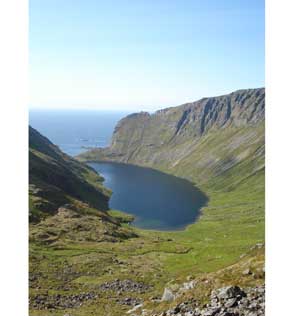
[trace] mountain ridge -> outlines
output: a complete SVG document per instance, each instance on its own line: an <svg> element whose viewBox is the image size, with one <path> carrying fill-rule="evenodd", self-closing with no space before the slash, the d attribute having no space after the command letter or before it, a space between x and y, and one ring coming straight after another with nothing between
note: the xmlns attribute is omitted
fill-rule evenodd
<svg viewBox="0 0 290 316"><path fill-rule="evenodd" d="M77 315L108 315L108 310L111 315L140 315L145 308L148 315L171 314L184 308L184 303L192 312L197 310L191 305L192 299L199 299L202 314L209 313L211 291L225 287L234 288L263 287L264 283L264 149L264 89L258 96L252 91L244 91L225 98L232 101L242 92L238 102L243 110L231 111L230 117L235 114L235 120L230 120L227 114L227 103L220 100L217 117L214 110L216 104L208 106L209 110L197 112L182 107L161 111L157 115L146 113L132 115L124 119L115 129L113 146L84 153L77 159L85 161L97 159L129 163L158 169L195 182L209 197L208 203L202 210L199 220L182 231L165 231L143 230L128 226L128 221L121 212L105 212L90 208L88 204L77 200L73 206L65 204L60 207L55 215L50 215L39 223L30 225L30 308L33 315L47 315L47 311L60 315L67 313ZM173 301L162 301L162 295L166 289L177 295ZM197 284L178 297L179 290L189 284ZM91 183L99 182L89 172L85 178ZM235 307L224 312L237 312ZM249 311L241 305L242 313ZM250 303L256 303L249 294ZM204 129L200 136L202 121ZM203 107L208 102L203 100ZM198 117L199 124L194 123ZM142 293L136 292L139 287Z"/></svg>
<svg viewBox="0 0 290 316"><path fill-rule="evenodd" d="M115 128L110 147L93 149L78 156L78 160L100 160L124 162L155 168L186 178L195 183L201 184L212 183L213 178L219 182L217 176L228 173L233 167L239 169L239 164L252 160L250 168L252 173L257 169L263 169L265 100L265 88L245 89L236 91L229 94L217 97L203 98L197 101L183 104L179 106L163 109L151 114L147 112L134 113L120 120ZM244 174L249 177L249 172Z"/></svg>

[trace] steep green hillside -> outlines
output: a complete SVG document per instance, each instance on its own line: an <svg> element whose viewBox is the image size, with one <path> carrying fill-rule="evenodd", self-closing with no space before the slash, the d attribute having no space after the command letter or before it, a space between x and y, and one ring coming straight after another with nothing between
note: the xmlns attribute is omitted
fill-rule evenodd
<svg viewBox="0 0 290 316"><path fill-rule="evenodd" d="M103 179L92 169L88 166L79 162L60 151L60 149L34 129L29 126L29 199L30 241L50 243L58 241L59 242L64 239L73 240L98 240L103 239L106 234L108 241L114 237L129 237L135 235L120 227L120 221L113 218L106 212L109 208L108 203L111 192L102 185Z"/></svg>
<svg viewBox="0 0 290 316"><path fill-rule="evenodd" d="M209 198L208 205L202 209L202 214L198 222L190 226L183 232L173 234L180 244L186 244L193 247L188 255L168 257L166 261L167 268L176 276L196 269L202 271L213 271L238 259L243 250L250 246L264 241L264 181L265 175L264 156L265 152L264 133L265 99L265 88L258 89L240 90L224 96L208 98L179 106L158 111L152 115L143 112L130 115L121 120L115 129L111 146L107 148L91 150L79 156L79 160L97 160L118 161L152 167L187 179L194 183L204 191Z"/></svg>
<svg viewBox="0 0 290 316"><path fill-rule="evenodd" d="M152 167L186 178L207 190L232 190L253 176L264 174L264 128L265 88L241 90L219 97L205 98L195 102L158 111L151 115L145 112L130 115L121 120L116 127L112 139L112 145L108 148L91 150L79 156L79 160L103 160L118 161Z"/></svg>
<svg viewBox="0 0 290 316"><path fill-rule="evenodd" d="M158 315L185 299L198 298L203 305L208 300L211 289L228 285L238 285L244 287L264 284L264 132L264 89L238 91L226 96L205 99L192 103L159 111L151 115L147 113L133 114L121 120L115 130L112 143L109 148L90 151L80 156L79 160L112 160L153 167L188 179L198 185L209 197L209 203L203 210L199 220L182 231L163 232L137 229L127 225L130 216L117 211L100 212L79 200L74 200L73 207L61 206L55 215L49 216L37 224L31 223L30 264L30 316L64 315L85 316L89 315L112 316L128 315L128 311L141 302L144 306L131 314L142 315L142 308L147 309L147 315ZM194 280L198 285L186 293L175 302L160 302L165 286L175 291L187 280ZM102 184L91 175L85 178L91 184ZM44 233L50 236L42 239ZM45 242L39 243L39 238Z"/></svg>
<svg viewBox="0 0 290 316"><path fill-rule="evenodd" d="M29 129L29 183L31 207L31 212L30 216L31 220L37 220L42 216L49 214L55 214L60 206L66 203L69 203L72 198L87 203L100 210L107 210L110 192L102 186L102 178L93 170L87 166L76 161L60 151L58 147L53 144L46 138L31 127Z"/></svg>

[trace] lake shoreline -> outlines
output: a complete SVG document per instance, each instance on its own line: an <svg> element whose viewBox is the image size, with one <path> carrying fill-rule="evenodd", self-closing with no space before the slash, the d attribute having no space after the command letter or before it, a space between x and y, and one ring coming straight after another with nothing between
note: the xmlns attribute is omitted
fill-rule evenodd
<svg viewBox="0 0 290 316"><path fill-rule="evenodd" d="M98 160L99 161L87 161L88 166L94 169L104 177L104 183L113 193L110 199L110 208L116 210L120 211L134 216L134 220L130 222L133 227L140 229L164 232L185 231L188 226L197 222L202 214L202 209L206 207L209 200L207 195L192 183L189 180L178 177L153 168L124 163ZM110 178L115 177L113 181L106 179L104 172L108 173ZM113 170L100 170L100 164L103 169L115 169L116 175L112 174ZM119 179L120 175L127 181ZM150 203L147 198L148 193L150 197ZM99 164L98 168L92 164ZM136 178L135 173L139 176ZM126 189L122 188L126 185Z"/></svg>

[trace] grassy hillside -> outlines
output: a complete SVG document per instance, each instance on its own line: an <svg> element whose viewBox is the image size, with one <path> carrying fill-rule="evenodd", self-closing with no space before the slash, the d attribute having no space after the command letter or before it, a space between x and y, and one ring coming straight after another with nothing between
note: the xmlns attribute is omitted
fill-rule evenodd
<svg viewBox="0 0 290 316"><path fill-rule="evenodd" d="M55 214L60 206L66 203L69 203L72 198L87 203L100 210L107 210L110 192L102 186L102 178L93 170L87 166L76 161L60 151L58 147L54 145L46 138L40 134L30 126L29 131L29 171L30 207L31 211L30 216L31 221L36 221L44 217L49 214Z"/></svg>
<svg viewBox="0 0 290 316"><path fill-rule="evenodd" d="M224 96L208 98L176 107L158 111L151 115L145 112L138 113L130 115L121 120L116 127L113 135L111 147L94 149L80 155L78 159L83 161L102 160L117 161L151 167L185 178L209 190L231 190L240 183L264 168L264 133L265 89L258 89L240 90Z"/></svg>
<svg viewBox="0 0 290 316"><path fill-rule="evenodd" d="M108 203L111 192L102 185L103 179L92 169L86 165L75 160L60 151L58 147L53 144L30 126L29 131L29 205L30 233L30 240L39 243L45 243L60 242L63 240L87 240L114 239L113 235L121 237L125 237L128 232L128 236L133 235L120 227L120 221L114 219L106 212L109 208ZM107 238L103 237L106 230Z"/></svg>
<svg viewBox="0 0 290 316"><path fill-rule="evenodd" d="M79 160L111 160L137 164L151 167L189 179L203 190L210 198L208 205L202 211L202 215L197 223L188 226L184 231L172 232L162 232L136 229L127 224L131 219L129 215L110 210L106 216L110 216L110 227L102 226L108 221L98 221L98 228L96 222L90 219L88 226L93 227L91 231L103 231L99 238L88 238L88 234L77 226L78 218L71 218L67 225L61 228L67 232L46 244L31 243L30 252L30 315L63 315L67 313L75 316L102 315L123 316L135 305L142 301L149 315L160 314L174 303L156 301L162 294L165 287L169 287L174 291L184 282L190 279L196 280L198 284L196 288L186 293L184 297L194 297L206 302L211 289L227 285L252 286L264 283L264 135L264 89L239 91L227 96L205 99L178 107L163 110L151 115L147 113L134 114L120 121L115 130L112 145L108 149L90 151L80 156ZM40 223L51 229L55 225L55 219L59 223L66 223L67 210L61 209L56 216L49 217ZM122 223L119 231L138 238L113 238L109 236L115 222ZM252 273L244 274L244 269L250 269Z"/></svg>

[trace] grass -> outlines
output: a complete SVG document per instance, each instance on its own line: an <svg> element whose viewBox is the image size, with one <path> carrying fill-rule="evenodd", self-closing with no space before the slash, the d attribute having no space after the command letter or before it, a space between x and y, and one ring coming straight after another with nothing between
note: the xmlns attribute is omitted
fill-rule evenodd
<svg viewBox="0 0 290 316"><path fill-rule="evenodd" d="M264 262L264 249L253 249L254 245L264 242L264 159L262 154L255 156L255 152L263 146L262 138L252 145L229 149L234 140L252 136L253 130L244 131L236 130L234 135L225 130L216 137L212 135L206 136L193 153L189 153L188 157L172 168L167 162L155 167L160 170L180 176L197 183L209 198L208 205L202 209L202 214L199 220L182 231L158 231L137 229L127 224L133 219L131 215L114 210L110 210L107 217L101 223L99 219L102 214L91 212L77 219L69 218L60 225L57 217L50 217L40 224L30 226L31 235L49 231L53 237L50 243L39 243L37 237L30 241L30 294L32 302L40 294L47 296L47 300L57 294L65 296L91 292L96 294L97 298L83 302L81 306L70 308L53 307L39 310L31 308L30 315L63 315L67 313L74 316L95 315L108 315L115 316L124 315L130 307L118 304L117 299L140 296L145 302L145 306L157 312L168 307L165 303L159 304L151 302L150 297L161 296L165 287L184 282L190 277L198 280L198 288L187 294L205 301L210 289L228 284L235 284L245 286L263 283L265 278L261 272ZM99 290L99 285L115 279L128 279L148 284L151 289L143 294L107 292ZM217 174L216 165L211 164L207 169L199 162L202 156L218 156L225 166L230 160L229 156L244 156L222 174ZM243 276L242 272L245 267L251 267L256 273L249 276ZM81 231L68 229L81 221L84 229ZM261 136L263 125L257 133ZM200 168L192 169L193 163ZM201 178L207 179L204 183Z"/></svg>
<svg viewBox="0 0 290 316"><path fill-rule="evenodd" d="M129 307L118 304L115 299L133 295L124 292L119 298L115 292L100 292L98 286L105 282L116 279L130 279L143 282L151 286L150 291L142 295L142 299L151 307L149 298L153 296L161 296L165 286L184 282L189 276L196 278L203 276L209 278L212 273L216 273L233 264L240 262L240 256L249 253L253 245L264 242L264 215L263 190L252 190L257 181L261 182L263 177L261 172L258 181L256 177L249 178L246 183L239 184L239 190L223 193L214 191L209 193L210 200L208 206L203 209L201 218L197 223L190 225L183 231L163 232L128 228L138 234L138 238L121 239L113 243L108 241L92 242L65 241L60 245L56 243L48 246L38 245L32 242L30 246L30 274L37 277L36 281L31 282L31 297L44 292L51 296L57 293L63 295L94 291L100 296L96 299L86 302L81 306L72 310L68 309L53 310L53 315L62 315L66 312L76 315L123 315ZM114 210L109 212L110 216L127 221L129 215ZM236 274L227 276L222 275L220 283L226 284L235 282ZM44 310L31 310L31 315L51 315L51 312ZM245 284L258 281L250 279ZM264 260L259 260L260 268ZM106 310L109 301L110 311Z"/></svg>
<svg viewBox="0 0 290 316"><path fill-rule="evenodd" d="M126 224L130 223L134 221L134 216L128 213L123 212L118 210L112 210L112 209L108 211L108 213L109 215L115 218L122 223Z"/></svg>

